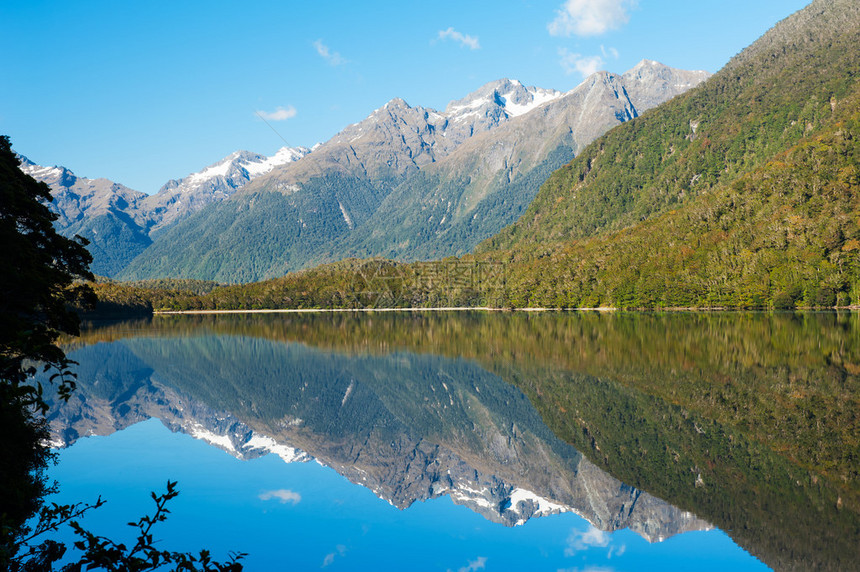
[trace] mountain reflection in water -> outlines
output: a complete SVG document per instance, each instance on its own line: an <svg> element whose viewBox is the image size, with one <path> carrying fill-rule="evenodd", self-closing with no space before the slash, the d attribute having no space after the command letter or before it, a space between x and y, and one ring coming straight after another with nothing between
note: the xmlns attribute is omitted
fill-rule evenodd
<svg viewBox="0 0 860 572"><path fill-rule="evenodd" d="M671 314L467 314L301 315L155 318L147 321L94 326L68 348L79 365L79 387L69 404L52 409L51 428L57 445L71 445L79 436L108 434L148 418L158 418L170 428L204 439L242 459L275 453L288 462L316 459L398 507L444 494L493 521L512 526L538 516L573 510L602 530L631 529L653 542L686 531L719 526L748 551L776 569L847 569L860 559L858 551L858 375L860 368L857 315Z"/></svg>

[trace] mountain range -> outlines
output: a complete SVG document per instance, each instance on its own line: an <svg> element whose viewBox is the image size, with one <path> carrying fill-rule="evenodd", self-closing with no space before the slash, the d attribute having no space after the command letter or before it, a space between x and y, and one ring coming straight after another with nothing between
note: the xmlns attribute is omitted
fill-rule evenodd
<svg viewBox="0 0 860 572"><path fill-rule="evenodd" d="M157 193L149 195L104 178L90 179L78 176L65 167L44 167L35 164L24 156L18 155L22 171L50 187L53 200L50 206L58 216L55 225L60 233L66 236L82 235L90 242L89 249L94 259L91 269L96 275L113 276L123 269L133 258L148 248L161 232L210 204L225 199L253 179L267 173L276 167L299 159L309 153L311 149L284 147L270 158L246 151L238 151L200 171L180 179L167 182Z"/></svg>
<svg viewBox="0 0 860 572"><path fill-rule="evenodd" d="M95 273L131 279L163 277L210 279L226 282L247 282L281 275L296 269L353 256L387 256L407 261L463 254L521 216L545 178L607 130L691 88L708 77L707 73L676 70L647 59L621 76L600 71L569 92L529 87L515 80L493 81L438 112L395 99L312 150L284 148L271 158L240 151L201 171L165 185L151 198L106 180L78 179L65 168L43 168L24 161L23 169L52 187L61 233L81 235L91 240Z"/></svg>

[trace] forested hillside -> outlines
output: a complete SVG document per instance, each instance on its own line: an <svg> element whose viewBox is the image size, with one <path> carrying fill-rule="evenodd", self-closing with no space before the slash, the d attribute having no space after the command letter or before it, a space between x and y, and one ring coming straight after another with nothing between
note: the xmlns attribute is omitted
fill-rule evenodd
<svg viewBox="0 0 860 572"><path fill-rule="evenodd" d="M564 241L628 227L703 194L707 194L765 165L803 139L812 137L851 117L857 106L849 98L857 92L857 71L860 67L860 5L850 0L819 0L779 24L703 84L601 138L548 180L522 219L486 244L485 249L504 249L518 245Z"/></svg>
<svg viewBox="0 0 860 572"><path fill-rule="evenodd" d="M522 219L480 247L481 256L509 263L509 294L513 305L653 307L658 306L828 306L860 303L860 270L856 256L860 247L858 137L860 102L860 6L849 0L820 0L781 23L702 86L605 135L547 181Z"/></svg>

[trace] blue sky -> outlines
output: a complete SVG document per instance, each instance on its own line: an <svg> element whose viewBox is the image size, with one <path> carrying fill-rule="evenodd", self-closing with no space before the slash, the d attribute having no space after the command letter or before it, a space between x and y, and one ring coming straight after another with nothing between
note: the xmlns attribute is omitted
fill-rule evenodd
<svg viewBox="0 0 860 572"><path fill-rule="evenodd" d="M322 143L347 125L361 120L393 97L402 97L410 104L441 109L487 82L506 77L541 87L567 90L576 86L590 70L601 69L622 73L642 59L655 59L673 67L714 72L776 22L809 3L805 0L724 0L715 3L681 0L518 0L502 3L438 0L432 3L358 2L159 2L54 2L5 0L0 6L0 44L5 62L0 91L0 133L11 136L14 149L40 164L66 166L80 176L108 178L144 192L155 192L165 181L190 174L241 148L269 155L285 144L256 114L260 112L291 146Z"/></svg>

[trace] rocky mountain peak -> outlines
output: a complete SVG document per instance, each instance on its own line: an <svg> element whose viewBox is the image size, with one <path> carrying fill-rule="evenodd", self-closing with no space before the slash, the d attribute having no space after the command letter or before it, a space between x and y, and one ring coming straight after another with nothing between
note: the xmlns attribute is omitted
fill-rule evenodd
<svg viewBox="0 0 860 572"><path fill-rule="evenodd" d="M398 97L392 99L384 105L384 109L388 110L405 109L411 109L411 106L403 99Z"/></svg>
<svg viewBox="0 0 860 572"><path fill-rule="evenodd" d="M95 215L101 215L114 210L117 215L121 210L136 209L138 202L144 198L145 194L105 178L91 179L80 177L67 168L60 166L45 167L34 163L19 153L20 169L35 179L46 184L51 188L53 200L50 207L61 216L57 223L61 231L67 225L82 218L84 212Z"/></svg>
<svg viewBox="0 0 860 572"><path fill-rule="evenodd" d="M630 70L624 73L621 77L632 103L638 108L649 108L657 105L696 86L711 76L708 72L700 70L689 71L676 69L655 61L645 59L640 62Z"/></svg>
<svg viewBox="0 0 860 572"><path fill-rule="evenodd" d="M540 105L561 97L563 93L555 90L524 86L519 80L501 79L486 84L463 98L449 103L444 113L453 121L461 121L471 116L492 116L508 118L521 115Z"/></svg>
<svg viewBox="0 0 860 572"><path fill-rule="evenodd" d="M705 80L711 74L702 70L680 70L652 60L644 59L621 76L626 83L645 83L676 82L678 88L687 89Z"/></svg>
<svg viewBox="0 0 860 572"><path fill-rule="evenodd" d="M165 227L213 202L219 201L231 195L252 180L271 171L277 167L297 160L310 153L310 149L303 147L282 147L271 157L243 150L237 151L202 170L182 178L169 181L154 195L148 197L143 201L145 208L153 214L151 232L156 233Z"/></svg>
<svg viewBox="0 0 860 572"><path fill-rule="evenodd" d="M72 172L64 167L58 166L47 167L35 164L23 155L16 154L20 161L20 170L36 179L49 185L53 185L67 188L73 186L77 180L77 176Z"/></svg>

